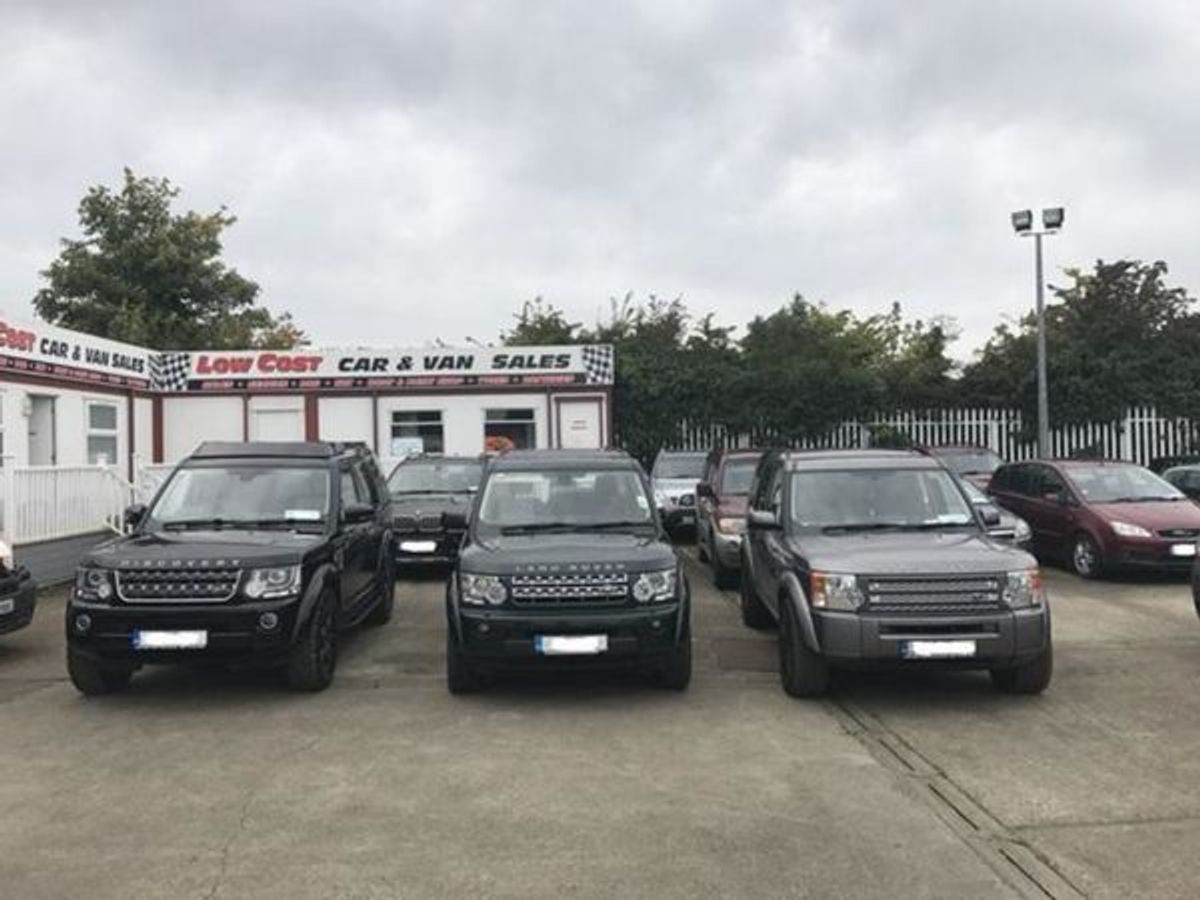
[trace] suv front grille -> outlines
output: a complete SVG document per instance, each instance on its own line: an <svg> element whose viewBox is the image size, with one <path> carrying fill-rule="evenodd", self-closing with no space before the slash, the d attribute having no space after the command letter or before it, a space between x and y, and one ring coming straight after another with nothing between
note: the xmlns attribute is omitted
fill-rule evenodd
<svg viewBox="0 0 1200 900"><path fill-rule="evenodd" d="M147 567L126 567L116 571L116 586L118 597L125 603L220 603L232 599L237 589L241 573L241 569L229 567L181 567L177 568Z"/></svg>
<svg viewBox="0 0 1200 900"><path fill-rule="evenodd" d="M522 575L512 576L508 581L512 603L519 605L612 605L624 603L629 595L629 583L627 574L568 574Z"/></svg>
<svg viewBox="0 0 1200 900"><path fill-rule="evenodd" d="M1002 597L1002 577L993 575L980 576L872 577L865 577L866 609L873 612L905 613L966 614L1007 609Z"/></svg>
<svg viewBox="0 0 1200 900"><path fill-rule="evenodd" d="M410 515L397 516L394 521L394 525L397 531L404 532L440 532L442 528L442 519L440 514L427 514L419 517Z"/></svg>

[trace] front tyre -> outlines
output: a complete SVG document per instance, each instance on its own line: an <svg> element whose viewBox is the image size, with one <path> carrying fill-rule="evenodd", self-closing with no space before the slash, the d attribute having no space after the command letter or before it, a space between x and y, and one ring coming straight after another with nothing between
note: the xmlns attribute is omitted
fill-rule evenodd
<svg viewBox="0 0 1200 900"><path fill-rule="evenodd" d="M293 691L314 693L322 691L329 687L333 680L337 662L337 640L334 596L326 590L319 599L306 629L290 652L287 667L287 678L289 686Z"/></svg>
<svg viewBox="0 0 1200 900"><path fill-rule="evenodd" d="M991 670L990 674L995 687L1002 692L1017 694L1040 694L1049 686L1053 672L1053 656L1052 645L1048 644L1045 650L1031 661L1019 666Z"/></svg>
<svg viewBox="0 0 1200 900"><path fill-rule="evenodd" d="M455 695L476 693L486 688L486 681L463 652L461 648L454 639L448 625L447 632L446 657L446 679L448 692Z"/></svg>
<svg viewBox="0 0 1200 900"><path fill-rule="evenodd" d="M1074 539L1071 549L1071 562L1073 571L1082 578L1093 579L1100 577L1103 571L1104 563L1101 551L1094 540L1087 533L1079 533Z"/></svg>
<svg viewBox="0 0 1200 900"><path fill-rule="evenodd" d="M67 666L70 679L78 691L86 696L97 696L119 692L125 689L131 681L133 669L129 667L106 666L78 653L68 646L67 655Z"/></svg>
<svg viewBox="0 0 1200 900"><path fill-rule="evenodd" d="M659 682L662 687L677 691L683 691L687 689L690 683L692 672L692 643L689 629L684 635L680 644L672 654L662 669Z"/></svg>
<svg viewBox="0 0 1200 900"><path fill-rule="evenodd" d="M780 603L780 630L779 634L780 672L782 687L788 695L797 698L813 698L826 694L829 688L830 676L828 664L821 656L808 648L788 598L782 597Z"/></svg>

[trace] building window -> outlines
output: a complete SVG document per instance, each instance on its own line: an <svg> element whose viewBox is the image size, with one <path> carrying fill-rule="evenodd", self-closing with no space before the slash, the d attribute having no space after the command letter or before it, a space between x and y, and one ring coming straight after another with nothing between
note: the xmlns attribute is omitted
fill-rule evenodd
<svg viewBox="0 0 1200 900"><path fill-rule="evenodd" d="M115 465L117 461L117 426L118 418L116 405L89 401L87 405L87 457L89 464Z"/></svg>
<svg viewBox="0 0 1200 900"><path fill-rule="evenodd" d="M444 452L444 439L441 411L392 411L390 455L396 457L408 456L416 453L439 454Z"/></svg>
<svg viewBox="0 0 1200 900"><path fill-rule="evenodd" d="M487 409L485 413L484 436L485 451L502 451L508 449L536 449L536 427L533 409Z"/></svg>

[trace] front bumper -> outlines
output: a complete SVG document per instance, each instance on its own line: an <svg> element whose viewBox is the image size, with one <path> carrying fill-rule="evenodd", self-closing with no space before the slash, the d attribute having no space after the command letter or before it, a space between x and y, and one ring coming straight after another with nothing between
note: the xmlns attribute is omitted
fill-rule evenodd
<svg viewBox="0 0 1200 900"><path fill-rule="evenodd" d="M713 551L721 564L727 568L738 569L741 563L741 549L743 537L741 534L731 534L722 532L714 527L712 531Z"/></svg>
<svg viewBox="0 0 1200 900"><path fill-rule="evenodd" d="M301 606L300 597L269 601L214 604L105 605L80 601L72 597L66 609L66 636L72 650L98 661L132 664L201 661L225 662L252 665L273 665L282 662L293 643ZM138 650L133 647L134 630L202 630L207 632L207 648L195 650ZM276 613L279 623L268 632L259 626L259 617L266 612ZM90 626L83 634L75 626L81 613L91 618Z"/></svg>
<svg viewBox="0 0 1200 900"><path fill-rule="evenodd" d="M463 536L461 533L434 532L398 534L394 535L394 559L398 567L451 563L457 559Z"/></svg>
<svg viewBox="0 0 1200 900"><path fill-rule="evenodd" d="M5 612L0 612L0 634L7 634L31 625L36 606L36 584L27 574L23 577L11 576L0 585L0 609L7 609L11 604L11 609Z"/></svg>
<svg viewBox="0 0 1200 900"><path fill-rule="evenodd" d="M817 640L822 653L834 663L929 663L959 668L984 668L1019 664L1037 656L1045 650L1050 641L1050 616L1045 606L1038 609L988 612L971 615L931 615L854 613L813 610L812 617ZM906 658L903 651L905 643L912 640L925 641L954 640L974 640L976 648L975 655L963 658L913 661Z"/></svg>
<svg viewBox="0 0 1200 900"><path fill-rule="evenodd" d="M1113 567L1120 569L1131 569L1177 573L1187 573L1191 571L1197 559L1195 554L1180 556L1172 548L1176 546L1197 546L1195 541L1156 540L1113 541L1107 552L1107 563Z"/></svg>
<svg viewBox="0 0 1200 900"><path fill-rule="evenodd" d="M686 601L602 610L540 611L507 608L495 609L458 608L453 634L461 650L474 660L499 666L520 668L633 666L648 665L661 661L675 651L688 636ZM607 652L591 656L543 656L536 653L534 638L538 635L600 635L607 635Z"/></svg>

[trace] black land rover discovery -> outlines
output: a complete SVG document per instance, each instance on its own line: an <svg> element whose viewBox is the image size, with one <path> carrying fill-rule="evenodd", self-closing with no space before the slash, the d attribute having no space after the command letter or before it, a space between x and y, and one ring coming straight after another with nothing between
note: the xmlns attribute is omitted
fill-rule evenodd
<svg viewBox="0 0 1200 900"><path fill-rule="evenodd" d="M450 524L467 527L466 537L447 587L447 681L451 693L479 690L497 669L515 667L543 668L621 665L655 674L666 687L685 690L691 675L690 597L687 582L659 521L645 475L636 461L620 451L508 451L487 466L478 499L467 522L458 514L446 514Z"/></svg>
<svg viewBox="0 0 1200 900"><path fill-rule="evenodd" d="M1050 612L1035 558L989 536L986 529L998 523L998 512L973 505L953 475L938 460L916 452L868 451L772 452L761 461L751 488L746 539L743 543L742 616L752 628L778 623L783 688L792 696L814 696L827 690L831 668L884 665L905 666L924 665L989 670L998 689L1035 694L1048 687L1053 669Z"/></svg>
<svg viewBox="0 0 1200 900"><path fill-rule="evenodd" d="M361 624L386 624L392 613L394 572L390 541L390 498L371 452L358 445L322 443L205 443L173 472L148 507L132 507L127 514L131 533L96 547L82 560L66 610L67 658L70 677L81 693L99 694L122 689L142 664L206 661L282 668L294 689L317 692L332 683L337 657L337 632Z"/></svg>

